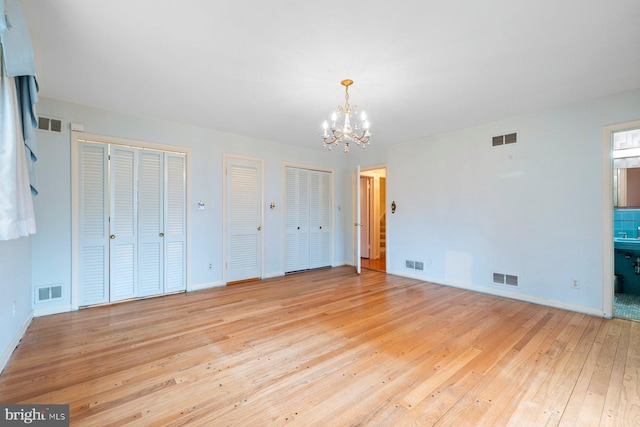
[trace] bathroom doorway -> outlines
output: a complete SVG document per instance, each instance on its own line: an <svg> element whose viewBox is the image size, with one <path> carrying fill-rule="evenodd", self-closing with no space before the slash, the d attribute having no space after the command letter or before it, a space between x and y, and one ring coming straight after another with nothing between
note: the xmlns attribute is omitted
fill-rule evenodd
<svg viewBox="0 0 640 427"><path fill-rule="evenodd" d="M361 230L360 246L361 252L361 267L374 270L386 272L386 255L387 251L386 230L386 167L379 167L360 171L360 196Z"/></svg>
<svg viewBox="0 0 640 427"><path fill-rule="evenodd" d="M640 124L630 128L611 132L611 139L613 158L613 243L614 275L613 316L636 320L640 321Z"/></svg>

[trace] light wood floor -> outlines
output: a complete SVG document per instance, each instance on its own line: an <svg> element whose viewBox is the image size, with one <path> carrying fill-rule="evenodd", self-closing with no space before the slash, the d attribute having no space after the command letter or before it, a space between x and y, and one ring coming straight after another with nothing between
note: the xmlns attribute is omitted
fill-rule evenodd
<svg viewBox="0 0 640 427"><path fill-rule="evenodd" d="M70 403L71 426L171 425L244 426L286 425L307 426L399 426L422 425L463 426L640 426L640 323L619 319L609 320L431 284L364 269L359 278L347 266L232 286L36 318L0 378L0 403Z"/></svg>
<svg viewBox="0 0 640 427"><path fill-rule="evenodd" d="M364 268L380 271L386 271L386 259L387 258L384 257L377 259L361 258L361 267Z"/></svg>

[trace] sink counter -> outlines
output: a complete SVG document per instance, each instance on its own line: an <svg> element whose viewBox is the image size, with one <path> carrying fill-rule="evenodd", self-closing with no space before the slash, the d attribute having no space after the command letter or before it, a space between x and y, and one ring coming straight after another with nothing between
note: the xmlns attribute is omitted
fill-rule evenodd
<svg viewBox="0 0 640 427"><path fill-rule="evenodd" d="M640 250L640 239L632 238L627 238L616 237L614 240L614 249L631 250Z"/></svg>

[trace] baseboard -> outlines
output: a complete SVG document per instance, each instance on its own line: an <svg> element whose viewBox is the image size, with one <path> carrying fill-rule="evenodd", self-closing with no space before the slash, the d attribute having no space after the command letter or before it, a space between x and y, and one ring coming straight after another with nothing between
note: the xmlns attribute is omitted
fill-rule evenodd
<svg viewBox="0 0 640 427"><path fill-rule="evenodd" d="M386 273L404 277L406 277L422 281L471 291L500 297L512 299L535 304L586 314L601 317L606 317L604 310L578 305L565 303L560 301L540 298L505 290L482 287L471 285L465 285L457 283L445 282L438 279L434 279L404 272L400 271L390 271Z"/></svg>
<svg viewBox="0 0 640 427"><path fill-rule="evenodd" d="M188 290L187 288L187 292L197 291L202 290L208 289L216 287L220 287L225 285L223 282L219 281L220 282L216 282L202 283L194 285L192 284Z"/></svg>
<svg viewBox="0 0 640 427"><path fill-rule="evenodd" d="M66 312L73 311L72 305L67 304L67 305L51 307L49 308L37 308L33 310L33 317L39 317L49 315L62 313Z"/></svg>
<svg viewBox="0 0 640 427"><path fill-rule="evenodd" d="M0 374L2 372L9 361L14 350L19 345L20 341L24 336L28 327L31 323L33 319L33 312L31 312L24 322L20 329L17 332L13 339L4 351L0 360Z"/></svg>
<svg viewBox="0 0 640 427"><path fill-rule="evenodd" d="M284 274L283 272L273 272L264 275L264 279L268 279L277 277L281 277L285 275Z"/></svg>

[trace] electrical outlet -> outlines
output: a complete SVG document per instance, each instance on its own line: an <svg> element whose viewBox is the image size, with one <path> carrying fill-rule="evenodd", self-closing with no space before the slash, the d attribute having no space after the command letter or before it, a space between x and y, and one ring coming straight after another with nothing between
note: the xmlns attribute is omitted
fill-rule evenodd
<svg viewBox="0 0 640 427"><path fill-rule="evenodd" d="M571 287L575 289L579 289L580 287L579 280L577 279L572 279L571 283Z"/></svg>

